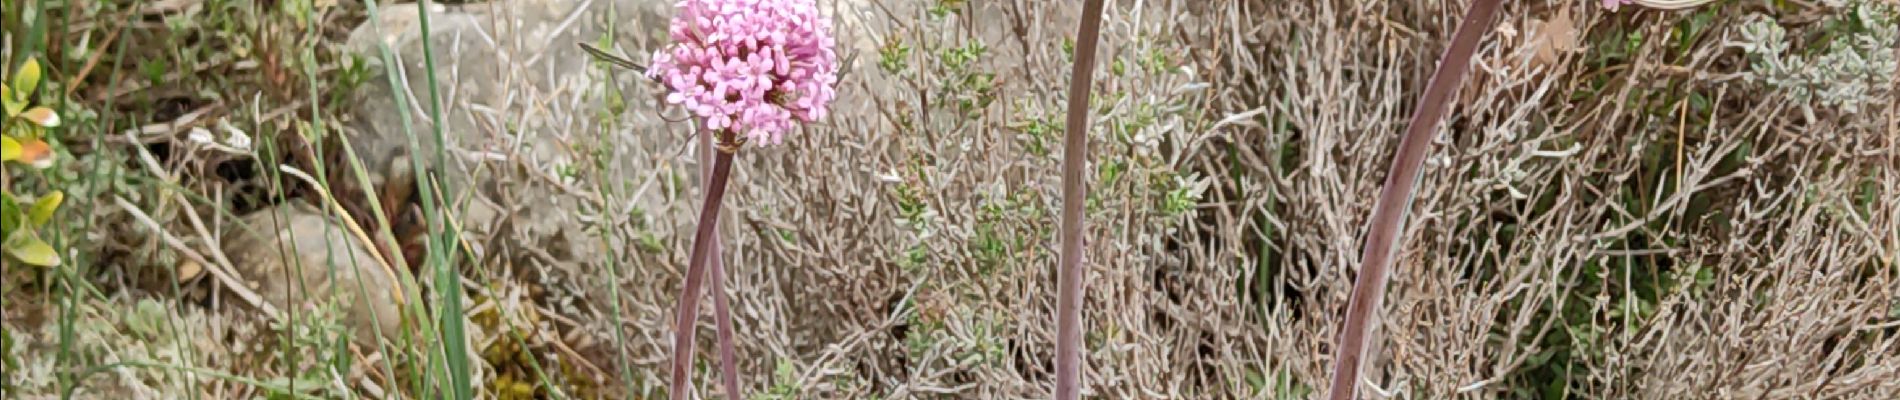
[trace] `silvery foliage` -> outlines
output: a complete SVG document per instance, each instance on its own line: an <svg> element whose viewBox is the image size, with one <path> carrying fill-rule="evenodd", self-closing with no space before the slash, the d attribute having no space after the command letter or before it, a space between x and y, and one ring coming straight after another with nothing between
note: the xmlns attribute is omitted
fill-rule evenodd
<svg viewBox="0 0 1900 400"><path fill-rule="evenodd" d="M1796 101L1837 109L1844 114L1857 114L1871 106L1877 109L1891 88L1897 69L1895 46L1900 30L1895 28L1900 15L1894 6L1863 0L1832 0L1824 3L1836 12L1815 26L1834 27L1841 33L1832 37L1819 52L1790 51L1788 32L1773 18L1759 14L1754 15L1740 27L1737 40L1729 44L1744 51L1749 61L1746 79L1789 92Z"/></svg>

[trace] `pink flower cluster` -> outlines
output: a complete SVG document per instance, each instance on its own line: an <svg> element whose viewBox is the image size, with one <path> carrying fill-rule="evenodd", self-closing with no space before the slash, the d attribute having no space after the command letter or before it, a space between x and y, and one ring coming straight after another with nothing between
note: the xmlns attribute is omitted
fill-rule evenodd
<svg viewBox="0 0 1900 400"><path fill-rule="evenodd" d="M744 134L750 141L767 145L780 143L796 121L810 122L822 119L835 93L836 63L830 19L821 14L812 0L679 0L669 32L675 43L665 50L656 52L647 76L659 80L671 90L666 102L683 106L705 122L707 128Z"/></svg>
<svg viewBox="0 0 1900 400"><path fill-rule="evenodd" d="M1609 10L1614 11L1618 10L1621 5L1633 3L1633 0L1602 0L1603 7Z"/></svg>

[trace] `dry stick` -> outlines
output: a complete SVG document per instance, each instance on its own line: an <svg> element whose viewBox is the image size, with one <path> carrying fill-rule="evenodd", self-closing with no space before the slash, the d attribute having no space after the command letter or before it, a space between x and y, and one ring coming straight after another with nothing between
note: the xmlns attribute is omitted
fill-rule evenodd
<svg viewBox="0 0 1900 400"><path fill-rule="evenodd" d="M188 259L205 266L212 275L240 298L255 307L274 320L282 320L282 313L245 284L238 278L234 268L228 264L213 263L204 256L164 229L150 216L122 197L114 196L115 203L130 214L143 225L157 234L162 241Z"/></svg>
<svg viewBox="0 0 1900 400"><path fill-rule="evenodd" d="M1430 146L1430 135L1445 115L1449 99L1462 84L1475 49L1497 7L1498 0L1475 0L1471 4L1415 108L1374 208L1362 256L1361 272L1356 278L1340 335L1329 396L1332 400L1350 400L1355 398L1361 366L1365 354L1368 326L1382 299L1392 262L1396 256L1405 216L1414 197L1422 165Z"/></svg>
<svg viewBox="0 0 1900 400"><path fill-rule="evenodd" d="M1063 192L1060 260L1057 305L1057 337L1055 398L1059 400L1077 400L1080 394L1081 344L1081 309L1083 297L1085 272L1082 265L1083 210L1086 185L1084 171L1087 155L1087 136L1092 75L1103 9L1103 0L1086 0L1078 32L1075 56L1068 96L1068 105L1065 129L1062 187Z"/></svg>
<svg viewBox="0 0 1900 400"><path fill-rule="evenodd" d="M384 274L394 280L401 278L396 273L397 269L390 266L391 256L381 252L380 247L353 217L348 214L328 190L309 174L288 165L279 165L279 171L296 178L313 188L324 202L325 208L337 217L351 235L355 237L371 256L377 261ZM407 303L406 298L399 282L390 282L391 290L398 305Z"/></svg>
<svg viewBox="0 0 1900 400"><path fill-rule="evenodd" d="M705 273L704 269L718 217L719 205L724 195L729 175L731 160L737 146L727 148L722 146L716 153L711 177L698 223L690 264L679 298L679 307L677 313L671 385L669 395L671 400L685 400L691 390L688 380L688 374L693 358L694 323L698 307L698 295Z"/></svg>
<svg viewBox="0 0 1900 400"><path fill-rule="evenodd" d="M711 274L715 316L716 334L722 378L728 399L736 400L743 399L732 341L732 322L730 309L723 284L725 273L720 255L720 241L716 226L708 229L712 232L709 239L711 251L706 260ZM708 188L711 175L711 153L719 151L714 148L714 134L710 131L702 130L700 137L701 146L700 159L700 179L702 188Z"/></svg>

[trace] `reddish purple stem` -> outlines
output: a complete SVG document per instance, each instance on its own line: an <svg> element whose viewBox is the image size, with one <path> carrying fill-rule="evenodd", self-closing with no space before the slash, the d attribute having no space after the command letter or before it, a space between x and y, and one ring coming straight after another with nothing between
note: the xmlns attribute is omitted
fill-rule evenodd
<svg viewBox="0 0 1900 400"><path fill-rule="evenodd" d="M707 273L705 266L708 261L716 258L715 235L720 205L726 189L733 153L708 149L715 152L711 175L696 231L690 264L679 298L679 308L677 314L670 398L674 400L685 400L692 389L689 379L689 373L694 357L695 320L697 316L700 288ZM736 386L737 374L727 373L728 390ZM722 359L727 359L730 343L722 343ZM715 307L723 308L719 304L725 302L722 292L715 302ZM721 336L729 342L729 329L721 328ZM722 287L722 276L715 276L715 287ZM726 328L730 325L730 321L722 321ZM737 392L733 391L732 395L736 398Z"/></svg>
<svg viewBox="0 0 1900 400"><path fill-rule="evenodd" d="M1082 363L1082 317L1086 272L1083 266L1083 213L1086 191L1087 137L1092 76L1103 8L1103 0L1087 0L1085 4L1077 36L1071 80L1069 88L1062 175L1062 223L1060 234L1061 246L1057 303L1057 337L1055 398L1059 400L1078 400L1081 390L1080 374Z"/></svg>
<svg viewBox="0 0 1900 400"><path fill-rule="evenodd" d="M732 319L724 284L726 278L721 255L721 241L715 226L711 239L712 254L707 261L712 274L712 289L716 320L716 335L722 373L722 382L725 387L728 399L738 400L743 398L733 344ZM713 133L703 131L701 135L701 185L708 188L712 172L711 153L715 152Z"/></svg>
<svg viewBox="0 0 1900 400"><path fill-rule="evenodd" d="M1386 287L1391 265L1398 254L1398 245L1402 238L1405 215L1411 204L1424 161L1430 148L1430 135L1445 116L1451 97L1462 84L1470 65L1470 60L1498 5L1498 0L1474 0L1454 33L1451 44L1443 54L1420 99L1409 122L1370 218L1360 271L1355 280L1339 338L1328 399L1351 400L1355 398L1371 323L1376 315Z"/></svg>

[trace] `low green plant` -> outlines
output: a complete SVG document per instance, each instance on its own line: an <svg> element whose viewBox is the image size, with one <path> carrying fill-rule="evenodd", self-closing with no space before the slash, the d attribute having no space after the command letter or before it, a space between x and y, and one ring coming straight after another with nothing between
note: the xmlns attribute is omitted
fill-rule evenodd
<svg viewBox="0 0 1900 400"><path fill-rule="evenodd" d="M1265 375L1258 371L1249 371L1246 377L1249 385L1258 398L1277 400L1306 399L1312 397L1313 389L1298 381L1288 370L1281 370L1270 376Z"/></svg>
<svg viewBox="0 0 1900 400"><path fill-rule="evenodd" d="M29 59L4 83L0 83L0 98L4 103L4 136L0 136L0 162L23 164L37 170L51 167L56 157L48 141L48 131L60 125L59 114L49 107L35 105L32 97L42 78L41 69L36 59ZM54 216L64 198L64 193L57 189L33 197L30 201L12 191L12 175L15 171L8 171L4 184L0 184L0 244L8 258L27 264L44 267L56 267L62 263L59 251L42 238L41 230Z"/></svg>
<svg viewBox="0 0 1900 400"><path fill-rule="evenodd" d="M912 49L902 40L900 35L889 35L879 50L879 65L881 69L891 74L896 74L909 69L908 60Z"/></svg>
<svg viewBox="0 0 1900 400"><path fill-rule="evenodd" d="M1193 173L1187 176L1175 176L1174 181L1174 187L1167 192L1161 206L1163 213L1169 216L1180 216L1190 211L1199 204L1202 197L1213 181L1211 178L1200 177L1198 173Z"/></svg>
<svg viewBox="0 0 1900 400"><path fill-rule="evenodd" d="M773 383L767 390L752 397L753 399L768 400L797 399L802 390L798 381L799 377L795 365L788 361L781 359L776 364L773 376Z"/></svg>
<svg viewBox="0 0 1900 400"><path fill-rule="evenodd" d="M955 13L962 8L965 2L964 0L936 0L928 10L929 14L934 18L943 18Z"/></svg>
<svg viewBox="0 0 1900 400"><path fill-rule="evenodd" d="M939 56L943 63L944 71L943 80L939 86L943 91L937 97L951 100L959 114L972 119L996 99L994 73L981 70L976 64L989 54L989 49L982 41L972 40L960 46L941 49Z"/></svg>
<svg viewBox="0 0 1900 400"><path fill-rule="evenodd" d="M1739 28L1739 40L1730 46L1742 49L1748 59L1747 78L1773 88L1790 91L1797 100L1817 102L1822 105L1836 108L1846 114L1856 114L1864 109L1878 110L1884 97L1880 94L1891 86L1897 62L1895 46L1900 34L1895 28L1900 22L1900 7L1868 1L1843 1L1839 6L1841 10L1820 21L1822 38L1805 47L1797 46L1777 20L1766 15L1755 14Z"/></svg>
<svg viewBox="0 0 1900 400"><path fill-rule="evenodd" d="M15 346L11 332L13 328L0 324L0 393L13 393L17 390L14 386L13 371L17 371L20 366L20 362L13 354Z"/></svg>

